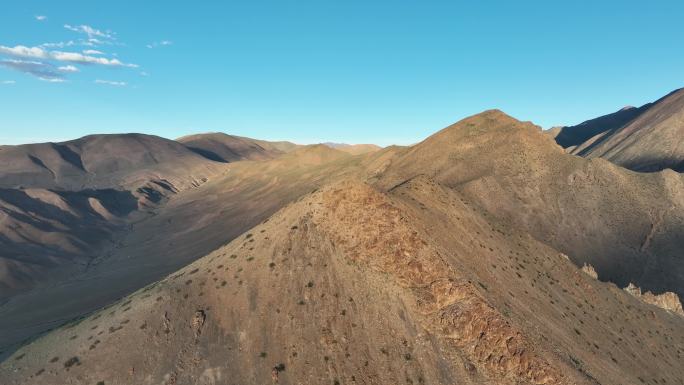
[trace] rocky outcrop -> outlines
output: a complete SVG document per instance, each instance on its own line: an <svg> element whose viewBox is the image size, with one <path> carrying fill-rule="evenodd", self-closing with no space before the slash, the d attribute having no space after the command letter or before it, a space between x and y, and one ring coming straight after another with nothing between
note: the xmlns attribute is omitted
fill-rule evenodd
<svg viewBox="0 0 684 385"><path fill-rule="evenodd" d="M630 283L624 290L646 303L657 306L674 313L684 316L684 311L680 299L675 293L669 292L665 292L661 294L654 294L648 291L643 294L640 288L631 283Z"/></svg>
<svg viewBox="0 0 684 385"><path fill-rule="evenodd" d="M598 274L594 268L591 264L584 263L581 269L584 273L595 279L598 279Z"/></svg>

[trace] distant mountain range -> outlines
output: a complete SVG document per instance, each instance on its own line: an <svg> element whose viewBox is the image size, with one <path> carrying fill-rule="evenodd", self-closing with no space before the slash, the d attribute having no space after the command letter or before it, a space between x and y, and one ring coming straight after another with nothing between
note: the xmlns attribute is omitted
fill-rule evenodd
<svg viewBox="0 0 684 385"><path fill-rule="evenodd" d="M679 89L656 101L638 108L626 107L614 113L584 122L576 126L558 128L552 131L556 141L570 153L589 158L601 157L627 168L637 171L651 172L669 168L679 172L684 171L684 89Z"/></svg>

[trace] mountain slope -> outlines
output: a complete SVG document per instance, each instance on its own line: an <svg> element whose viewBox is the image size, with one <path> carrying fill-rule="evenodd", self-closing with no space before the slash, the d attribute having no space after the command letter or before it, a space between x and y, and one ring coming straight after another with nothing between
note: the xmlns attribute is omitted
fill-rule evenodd
<svg viewBox="0 0 684 385"><path fill-rule="evenodd" d="M54 331L24 347L0 365L0 375L7 384L51 384L57 382L78 384L173 383L351 383L574 384L677 383L684 380L680 363L684 349L683 318L641 302L624 291L584 275L561 254L471 206L465 198L425 177L418 177L384 193L356 181L332 184L289 206L234 241L154 285L149 286L111 306Z"/></svg>
<svg viewBox="0 0 684 385"><path fill-rule="evenodd" d="M684 171L684 89L679 89L656 101L638 108L630 107L611 114L588 121L573 127L562 127L555 137L556 142L571 153L589 158L600 157L632 170L643 172L652 172L669 168L679 172Z"/></svg>
<svg viewBox="0 0 684 385"><path fill-rule="evenodd" d="M277 148L279 144L271 144L267 142L220 133L207 133L182 137L176 140L193 151L211 160L225 163L243 160L258 160L271 159L285 152Z"/></svg>
<svg viewBox="0 0 684 385"><path fill-rule="evenodd" d="M676 171L684 172L684 89L681 89L656 102L646 111L629 123L602 138L595 144L578 154L590 158L600 157L633 170L649 172L670 168Z"/></svg>
<svg viewBox="0 0 684 385"><path fill-rule="evenodd" d="M93 135L62 143L45 143L0 147L0 163L4 164L0 172L0 246L5 252L0 255L0 299L5 300L10 296L39 284L46 284L70 275L88 265L103 248L110 247L115 235L124 231L133 222L153 214L154 209L180 191L195 188L222 171L221 164L207 160L176 142L153 136L138 134Z"/></svg>
<svg viewBox="0 0 684 385"><path fill-rule="evenodd" d="M585 262L593 265L602 279L614 282L622 287L632 282L643 288L657 293L672 291L684 296L684 265L682 252L684 245L684 176L670 171L661 173L637 174L600 159L589 160L566 154L535 125L518 121L498 111L489 111L461 121L439 132L420 143L405 150L392 160L378 179L379 186L388 189L418 175L432 176L440 183L458 191L491 214L509 221L515 226L525 230L541 241L568 255L580 266Z"/></svg>
<svg viewBox="0 0 684 385"><path fill-rule="evenodd" d="M621 109L613 113L583 122L576 126L568 126L559 128L554 138L558 144L565 148L573 148L579 146L597 135L613 131L622 127L646 111L652 104L648 104L638 108L629 106Z"/></svg>
<svg viewBox="0 0 684 385"><path fill-rule="evenodd" d="M216 175L197 188L179 191L162 204L155 206L151 213L129 220L99 247L76 261L83 262L72 266L66 277L46 285L40 285L0 303L0 351L10 352L21 341L71 319L93 311L192 262L221 246L268 217L288 203L332 180L347 175L359 175L363 171L362 159L320 145L303 147L296 151L268 161L230 163L230 167L221 175ZM82 293L89 293L86 299Z"/></svg>
<svg viewBox="0 0 684 385"><path fill-rule="evenodd" d="M377 151L382 148L378 146L373 144L356 144L352 145L343 143L337 143L327 142L323 144L329 147L354 155L359 155L373 152Z"/></svg>
<svg viewBox="0 0 684 385"><path fill-rule="evenodd" d="M0 146L0 163L4 165L0 173L0 187L9 188L25 187L76 190L88 188L115 188L154 179L164 179L180 189L190 187L218 170L219 166L196 154L177 142L154 136L139 134L114 134L110 135L93 135L70 141L58 143L45 143L11 146Z"/></svg>

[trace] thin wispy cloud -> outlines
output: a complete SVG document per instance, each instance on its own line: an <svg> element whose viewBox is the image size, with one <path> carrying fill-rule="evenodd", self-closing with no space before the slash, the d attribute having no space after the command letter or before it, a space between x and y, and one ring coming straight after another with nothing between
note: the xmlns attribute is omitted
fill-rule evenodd
<svg viewBox="0 0 684 385"><path fill-rule="evenodd" d="M16 84L16 81L12 80L2 80L4 81L0 81L0 84L7 85L11 85Z"/></svg>
<svg viewBox="0 0 684 385"><path fill-rule="evenodd" d="M52 58L56 60L61 61L84 64L93 64L106 66L110 66L134 68L140 67L136 64L128 63L124 63L117 59L109 59L102 57L98 57L86 55L80 53L70 52L65 52L55 51L50 53Z"/></svg>
<svg viewBox="0 0 684 385"><path fill-rule="evenodd" d="M147 48L154 48L166 46L169 46L173 44L173 42L168 40L164 40L157 42L153 42L149 44L146 45Z"/></svg>
<svg viewBox="0 0 684 385"><path fill-rule="evenodd" d="M78 45L80 44L76 41L70 40L71 41L56 42L44 43L39 45L38 47L43 48L58 48L62 49L62 48L74 46Z"/></svg>
<svg viewBox="0 0 684 385"><path fill-rule="evenodd" d="M111 40L115 40L115 33L109 30L105 31L100 30L87 25L83 25L73 26L65 23L64 28L74 32L85 34L90 38L102 38Z"/></svg>
<svg viewBox="0 0 684 385"><path fill-rule="evenodd" d="M43 15L36 15L35 18L37 21L45 21L47 20L47 16Z"/></svg>
<svg viewBox="0 0 684 385"><path fill-rule="evenodd" d="M107 85L111 86L122 87L127 86L128 83L126 82L118 81L114 81L97 79L93 83Z"/></svg>
<svg viewBox="0 0 684 385"><path fill-rule="evenodd" d="M102 55L105 53L103 52L98 50L88 49L87 50L83 50L82 52L87 55Z"/></svg>
<svg viewBox="0 0 684 385"><path fill-rule="evenodd" d="M109 59L102 57L91 56L75 52L53 51L49 51L39 47L34 47L18 46L12 47L0 46L0 54L3 54L16 57L59 61L83 64L89 64L120 67L137 68L138 64L126 63L122 62L118 59Z"/></svg>
<svg viewBox="0 0 684 385"><path fill-rule="evenodd" d="M39 80L46 82L53 83L62 83L66 82L66 79L62 78L44 78L40 77Z"/></svg>

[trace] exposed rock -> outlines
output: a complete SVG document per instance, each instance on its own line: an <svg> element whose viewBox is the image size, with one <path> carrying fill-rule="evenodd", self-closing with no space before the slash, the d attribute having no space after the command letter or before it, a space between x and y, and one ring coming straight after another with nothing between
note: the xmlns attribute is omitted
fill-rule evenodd
<svg viewBox="0 0 684 385"><path fill-rule="evenodd" d="M595 270L593 266L590 264L584 263L581 269L582 271L591 277L595 279L598 279L598 274Z"/></svg>
<svg viewBox="0 0 684 385"><path fill-rule="evenodd" d="M654 294L649 291L642 293L641 289L632 283L630 283L624 290L646 303L654 305L674 313L684 316L684 311L680 299L675 293L669 292L665 292L661 294Z"/></svg>

